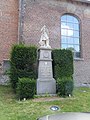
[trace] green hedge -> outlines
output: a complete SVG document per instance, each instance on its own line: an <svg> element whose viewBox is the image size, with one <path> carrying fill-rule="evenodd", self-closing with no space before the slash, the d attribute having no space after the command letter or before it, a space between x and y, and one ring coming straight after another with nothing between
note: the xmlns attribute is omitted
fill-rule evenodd
<svg viewBox="0 0 90 120"><path fill-rule="evenodd" d="M52 51L53 59L53 64L54 78L56 79L57 85L57 92L59 95L66 96L70 94L72 94L73 88L73 56L72 51L64 49L56 49Z"/></svg>
<svg viewBox="0 0 90 120"><path fill-rule="evenodd" d="M73 82L73 78L71 77L64 77L62 78L58 78L57 81L57 88L58 92L57 90L58 94L58 95L65 96L73 95L72 94L74 85Z"/></svg>
<svg viewBox="0 0 90 120"><path fill-rule="evenodd" d="M35 93L36 83L37 82L33 79L27 78L19 78L17 85L17 91L16 92L19 99L21 100L25 98L28 99L29 98L33 98Z"/></svg>
<svg viewBox="0 0 90 120"><path fill-rule="evenodd" d="M61 78L67 76L68 77L73 75L73 59L72 52L70 50L60 49L56 49L52 51L53 59L53 64L54 78L56 79Z"/></svg>
<svg viewBox="0 0 90 120"><path fill-rule="evenodd" d="M26 46L21 44L19 45L14 45L12 49L11 56L11 61L10 59L11 63L11 67L10 72L11 83L14 90L16 90L18 79L19 78L26 77L33 78L35 79L37 74L36 70L36 66L37 52L37 47L35 46Z"/></svg>

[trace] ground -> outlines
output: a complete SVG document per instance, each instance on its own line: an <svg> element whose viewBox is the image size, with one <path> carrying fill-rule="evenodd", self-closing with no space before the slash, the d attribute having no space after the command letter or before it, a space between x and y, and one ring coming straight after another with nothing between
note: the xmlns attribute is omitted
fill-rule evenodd
<svg viewBox="0 0 90 120"><path fill-rule="evenodd" d="M90 112L90 88L82 87L84 88L74 88L73 95L72 97L68 97L64 98L55 96L51 97L47 95L43 97L39 96L38 98L36 95L34 99L29 99L24 101L24 100L21 101L17 99L15 94L13 93L11 88L9 87L11 86L0 86L0 120L35 120L43 116L54 114L66 112ZM49 108L51 108L51 106L58 106L60 109L57 111L53 111Z"/></svg>
<svg viewBox="0 0 90 120"><path fill-rule="evenodd" d="M64 99L66 99L58 96L51 96L49 97L41 97L35 98L34 97L33 102L46 102L55 101L59 101ZM70 98L73 99L75 98ZM70 99L69 97L68 99Z"/></svg>

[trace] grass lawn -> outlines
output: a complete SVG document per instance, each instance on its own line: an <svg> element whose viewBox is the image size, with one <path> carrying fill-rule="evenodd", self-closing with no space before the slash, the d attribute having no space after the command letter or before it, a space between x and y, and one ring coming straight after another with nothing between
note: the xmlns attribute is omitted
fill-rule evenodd
<svg viewBox="0 0 90 120"><path fill-rule="evenodd" d="M51 101L46 101L48 102L44 101L38 102L32 100L20 101L19 101L15 99L15 95L12 92L11 88L8 86L0 86L0 120L36 120L36 118L49 114L52 114L64 112L90 112L90 88L75 88L73 93L73 97L69 98L64 98L59 100ZM55 112L56 111L51 111L50 108L52 105L56 105L60 107L61 109L59 111Z"/></svg>

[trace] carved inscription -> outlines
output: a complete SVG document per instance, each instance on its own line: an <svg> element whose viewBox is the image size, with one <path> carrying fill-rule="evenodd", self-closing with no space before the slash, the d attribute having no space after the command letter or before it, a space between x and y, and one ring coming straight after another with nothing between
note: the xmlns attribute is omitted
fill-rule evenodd
<svg viewBox="0 0 90 120"><path fill-rule="evenodd" d="M52 77L52 69L49 67L42 67L40 70L41 77Z"/></svg>

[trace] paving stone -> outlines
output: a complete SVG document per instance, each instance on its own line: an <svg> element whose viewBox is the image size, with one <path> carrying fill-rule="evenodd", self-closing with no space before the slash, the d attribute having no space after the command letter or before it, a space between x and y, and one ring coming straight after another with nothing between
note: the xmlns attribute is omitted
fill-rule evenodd
<svg viewBox="0 0 90 120"><path fill-rule="evenodd" d="M63 113L52 115L48 115L38 119L36 120L90 120L90 113L74 113L70 112L72 113Z"/></svg>

